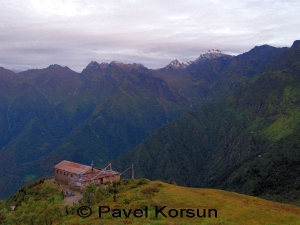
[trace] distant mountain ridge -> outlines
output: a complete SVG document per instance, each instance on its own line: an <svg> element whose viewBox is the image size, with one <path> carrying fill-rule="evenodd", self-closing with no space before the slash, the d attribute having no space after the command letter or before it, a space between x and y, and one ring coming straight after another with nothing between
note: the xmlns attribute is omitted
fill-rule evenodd
<svg viewBox="0 0 300 225"><path fill-rule="evenodd" d="M68 68L57 65L52 65L45 69L29 70L17 74L7 71L0 74L0 83L11 88L1 89L0 103L1 120L0 155L1 162L0 179L1 198L16 189L20 185L35 179L42 175L52 175L52 166L62 159L66 159L89 164L92 159L99 166L134 147L156 129L162 125L176 118L189 108L189 103L184 97L175 92L171 91L163 79L154 77L149 70L138 64L129 65L113 62L101 68L97 63L92 62L80 74L73 71Z"/></svg>
<svg viewBox="0 0 300 225"><path fill-rule="evenodd" d="M206 61L207 60L222 58L232 58L233 56L227 54L223 54L220 50L216 49L209 49L207 53L203 54L199 54L201 55L196 59L192 61L185 62L179 61L181 60L176 59L172 61L166 66L160 69L161 71L179 69L185 69L189 66L196 63L202 63Z"/></svg>
<svg viewBox="0 0 300 225"><path fill-rule="evenodd" d="M172 69L170 68L177 69L184 69L190 65L191 64L193 63L191 62L183 62L176 59L171 62L165 67L163 68L166 69Z"/></svg>
<svg viewBox="0 0 300 225"><path fill-rule="evenodd" d="M195 165L210 148L215 148L214 143L205 141L211 137L206 133L210 130L210 135L219 136L210 126L219 127L215 123L200 122L199 108L209 104L213 108L202 115L208 117L213 113L212 119L218 119L218 112L225 115L229 105L236 103L231 99L239 99L234 93L243 96L243 101L248 102L243 92L244 88L253 89L246 85L254 81L273 68L272 72L284 73L289 66L297 67L297 50L299 45L297 40L291 48L276 48L269 46L260 46L238 56L230 56L215 50L199 56L204 60L198 60L181 69L151 70L140 64L126 64L114 61L110 63L98 63L93 61L79 74L66 67L52 65L47 68L24 71L18 74L0 67L0 191L0 198L6 197L23 184L45 175L52 176L52 166L63 159L88 164L93 161L98 168L117 157L130 151L152 135L159 134L156 141L168 149L177 140L176 146L180 147L182 127L195 126L195 133L186 132L191 137L185 142L186 152L182 157L186 165ZM168 164L168 171L178 171L173 168L174 163L167 161L177 154L169 152L160 156L162 165ZM159 128L166 129L173 126L172 120L184 120L171 129L179 135L174 137L170 134L162 134ZM295 105L295 88L286 89L290 96L285 98L285 102ZM244 103L244 114L232 114L242 118L247 110L251 111L249 119L254 117L253 108L261 106L251 102L248 110ZM126 154L119 164L120 168L131 160ZM190 166L190 172L203 171L202 164L198 167ZM201 138L197 139L197 124L202 127ZM197 145L205 145L206 151L198 151ZM170 173L166 172L160 179L168 179ZM154 169L155 163L147 160L154 167L148 167L150 172ZM205 181L207 185L219 185L218 183ZM194 152L190 158L188 148L192 148ZM220 145L213 154L219 154ZM254 144L246 138L248 146ZM215 169L216 177L221 169ZM190 185L199 185L199 183L186 183ZM161 147L157 144L154 152ZM228 95L231 100L223 100ZM258 103L263 101L257 96ZM180 66L180 61L173 63ZM269 85L266 81L261 85ZM213 104L221 102L221 106ZM276 112L268 111L268 115ZM220 163L221 168L227 166ZM221 134L226 137L226 131ZM248 130L246 122L244 128ZM159 173L154 171L153 176ZM151 149L150 145L145 149Z"/></svg>

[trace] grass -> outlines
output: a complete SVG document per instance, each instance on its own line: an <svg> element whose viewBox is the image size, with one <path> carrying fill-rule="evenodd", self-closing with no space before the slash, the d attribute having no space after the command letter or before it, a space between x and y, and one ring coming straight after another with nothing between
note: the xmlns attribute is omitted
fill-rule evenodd
<svg viewBox="0 0 300 225"><path fill-rule="evenodd" d="M286 115L279 115L273 124L271 125L266 129L266 133L273 141L277 141L293 133L299 126L300 117L300 113L298 109L289 109L286 113L288 114Z"/></svg>
<svg viewBox="0 0 300 225"><path fill-rule="evenodd" d="M127 219L123 214L121 218L114 218L109 213L102 218L98 218L98 213L92 214L94 215L81 221L85 224L172 224L177 225L192 224L215 225L254 225L276 225L300 225L300 207L268 201L258 198L221 190L183 187L169 184L158 181L152 181L147 183L135 181L130 181L128 184L119 186L116 203L112 201L112 196L96 204L92 207L94 212L98 212L98 206L103 205L108 206L112 209L144 209L148 206L148 216L146 219L145 214L140 218L136 218L132 215ZM161 215L155 218L155 206L160 207L167 206L163 211L166 215L170 209L176 209L179 213L181 209L191 209L195 210L200 209L201 214L206 209L206 218L197 218L199 217L189 218L183 211L183 216L171 217L165 218ZM78 224L78 216L74 215L65 222L65 224ZM208 217L208 209L217 209L217 219L212 211L210 219Z"/></svg>
<svg viewBox="0 0 300 225"><path fill-rule="evenodd" d="M280 107L283 112L280 114L278 114L273 124L266 129L266 133L273 141L277 141L292 133L299 127L300 115L298 104L298 103L300 96L300 92L298 88L299 87L295 87L287 86L284 90L283 99Z"/></svg>
<svg viewBox="0 0 300 225"><path fill-rule="evenodd" d="M203 209L214 208L218 210L218 219L207 218L203 219L203 223L207 222L212 224L221 220L231 221L237 224L265 224L275 222L282 224L293 222L300 221L300 208L293 206L281 204L256 198L231 192L211 189L199 189L182 187L166 184L164 184L160 191L153 199L159 203L165 202L167 204L171 207L180 208L196 208ZM189 220L189 222L201 222L199 221Z"/></svg>

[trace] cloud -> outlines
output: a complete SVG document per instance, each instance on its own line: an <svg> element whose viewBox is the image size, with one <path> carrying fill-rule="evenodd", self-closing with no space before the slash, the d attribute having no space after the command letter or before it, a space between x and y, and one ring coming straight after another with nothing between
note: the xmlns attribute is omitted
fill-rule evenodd
<svg viewBox="0 0 300 225"><path fill-rule="evenodd" d="M214 0L192 1L159 1L125 0L121 1L77 0L73 1L67 0L62 1L56 0L29 0L25 1L2 2L0 24L0 65L10 69L23 70L33 68L43 68L55 63L66 66L79 72L91 61L108 62L115 60L127 63L139 62L150 68L161 68L175 58L182 60L193 60L210 48L217 48L226 53L238 54L249 50L256 45L269 44L280 47L289 46L300 36L298 13L300 9L300 3L296 0L289 0L285 1L275 0L258 1L254 0L240 1L235 0L225 1Z"/></svg>

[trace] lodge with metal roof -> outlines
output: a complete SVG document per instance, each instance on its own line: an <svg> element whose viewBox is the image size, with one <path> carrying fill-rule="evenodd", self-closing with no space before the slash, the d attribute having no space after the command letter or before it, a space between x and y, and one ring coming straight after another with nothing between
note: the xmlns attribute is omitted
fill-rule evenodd
<svg viewBox="0 0 300 225"><path fill-rule="evenodd" d="M70 188L77 189L83 189L87 185L93 183L100 185L101 184L111 183L120 180L120 172L114 171L111 169L111 164L108 165L105 169L101 169L93 168L93 165L89 166L65 160L54 166L55 180L62 183L69 184ZM108 170L107 167L110 167Z"/></svg>

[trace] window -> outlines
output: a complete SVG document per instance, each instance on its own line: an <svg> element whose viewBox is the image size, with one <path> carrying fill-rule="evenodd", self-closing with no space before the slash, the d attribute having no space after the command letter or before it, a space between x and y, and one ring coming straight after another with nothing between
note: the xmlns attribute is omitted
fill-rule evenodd
<svg viewBox="0 0 300 225"><path fill-rule="evenodd" d="M59 173L59 170L57 170L57 173Z"/></svg>

